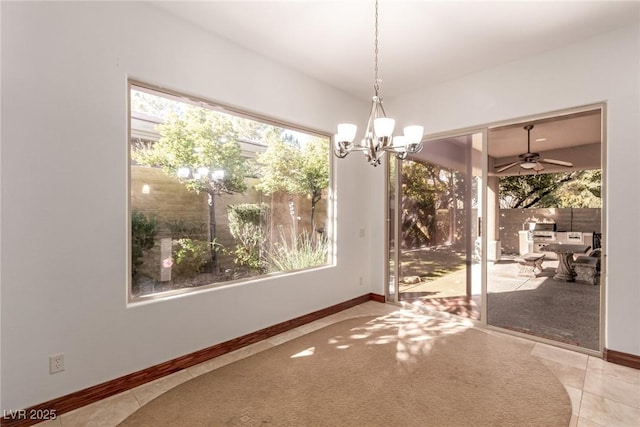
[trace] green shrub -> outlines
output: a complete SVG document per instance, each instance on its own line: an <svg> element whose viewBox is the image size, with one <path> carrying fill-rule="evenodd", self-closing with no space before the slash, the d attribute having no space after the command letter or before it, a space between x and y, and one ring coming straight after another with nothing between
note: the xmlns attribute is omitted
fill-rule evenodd
<svg viewBox="0 0 640 427"><path fill-rule="evenodd" d="M172 275L173 279L193 278L203 271L205 266L211 262L211 250L220 251L220 245L214 242L208 242L208 226L205 222L191 221L181 219L170 221L165 223L171 234L172 240Z"/></svg>
<svg viewBox="0 0 640 427"><path fill-rule="evenodd" d="M153 218L146 217L143 213L133 210L131 216L131 230L132 236L131 245L132 267L132 276L136 277L145 252L153 247L155 242L155 237L157 233L158 229L157 221Z"/></svg>
<svg viewBox="0 0 640 427"><path fill-rule="evenodd" d="M293 235L289 244L281 229L279 243L274 244L268 254L268 260L269 270L273 272L278 271L286 271L297 270L322 265L327 262L328 250L328 244L327 239L323 236L313 239L306 231L297 236Z"/></svg>
<svg viewBox="0 0 640 427"><path fill-rule="evenodd" d="M172 271L172 275L178 278L193 278L203 271L203 267L211 260L211 243L205 241L186 238L172 240L172 256L173 260Z"/></svg>
<svg viewBox="0 0 640 427"><path fill-rule="evenodd" d="M269 212L269 206L263 203L258 204L247 204L229 205L228 210L229 228L230 232L236 241L236 247L233 253L235 256L234 263L259 270L264 268L264 262L262 255L268 232L267 228Z"/></svg>

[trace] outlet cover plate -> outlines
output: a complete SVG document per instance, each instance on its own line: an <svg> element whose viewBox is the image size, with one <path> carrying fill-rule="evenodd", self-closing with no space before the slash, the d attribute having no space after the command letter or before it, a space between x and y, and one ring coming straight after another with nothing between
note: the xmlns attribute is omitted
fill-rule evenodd
<svg viewBox="0 0 640 427"><path fill-rule="evenodd" d="M63 353L55 355L49 356L49 370L50 374L53 374L58 373L64 371L64 355Z"/></svg>

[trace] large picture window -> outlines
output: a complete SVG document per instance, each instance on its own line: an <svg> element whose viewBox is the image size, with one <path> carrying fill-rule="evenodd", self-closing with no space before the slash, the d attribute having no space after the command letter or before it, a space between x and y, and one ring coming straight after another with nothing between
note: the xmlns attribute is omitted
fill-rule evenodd
<svg viewBox="0 0 640 427"><path fill-rule="evenodd" d="M136 83L130 83L130 173L131 267L130 298L135 299L239 281L323 266L331 262L329 248L331 225L329 221L330 157L328 136L230 111L214 104L171 93L161 92Z"/></svg>

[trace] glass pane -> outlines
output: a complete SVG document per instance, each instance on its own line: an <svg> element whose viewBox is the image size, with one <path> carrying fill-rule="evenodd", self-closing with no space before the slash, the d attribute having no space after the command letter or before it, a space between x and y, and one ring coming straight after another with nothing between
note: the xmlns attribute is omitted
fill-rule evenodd
<svg viewBox="0 0 640 427"><path fill-rule="evenodd" d="M131 93L130 130L131 285L130 296L137 297L255 278L265 275L322 266L330 262L329 249L328 193L330 180L329 138L222 112L214 106L132 85Z"/></svg>
<svg viewBox="0 0 640 427"><path fill-rule="evenodd" d="M500 244L499 261L488 265L487 296L487 324L530 335L595 350L600 349L600 277L602 249L594 250L596 246L602 246L601 199L601 113L598 109L520 124L490 129L488 143L490 160L489 197L494 199L495 215L487 215L495 220L495 240ZM520 160L526 154L528 138L534 155L538 151L541 155L523 164Z"/></svg>
<svg viewBox="0 0 640 427"><path fill-rule="evenodd" d="M474 159L478 159L482 152L474 153L472 134L458 137L426 142L421 152L402 162L401 181L401 220L399 280L399 295L401 300L418 301L441 310L477 319L480 317L480 282L473 281L474 265L479 272L480 258L476 247L477 230L479 225L478 200L479 185L476 174L482 170L473 167ZM478 283L477 287L471 285Z"/></svg>

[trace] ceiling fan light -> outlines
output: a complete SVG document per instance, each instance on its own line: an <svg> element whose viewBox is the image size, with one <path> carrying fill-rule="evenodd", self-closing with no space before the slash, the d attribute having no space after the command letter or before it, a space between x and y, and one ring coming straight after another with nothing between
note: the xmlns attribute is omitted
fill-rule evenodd
<svg viewBox="0 0 640 427"><path fill-rule="evenodd" d="M520 164L520 167L524 169L531 169L535 168L535 167L537 163L535 162L524 162Z"/></svg>

